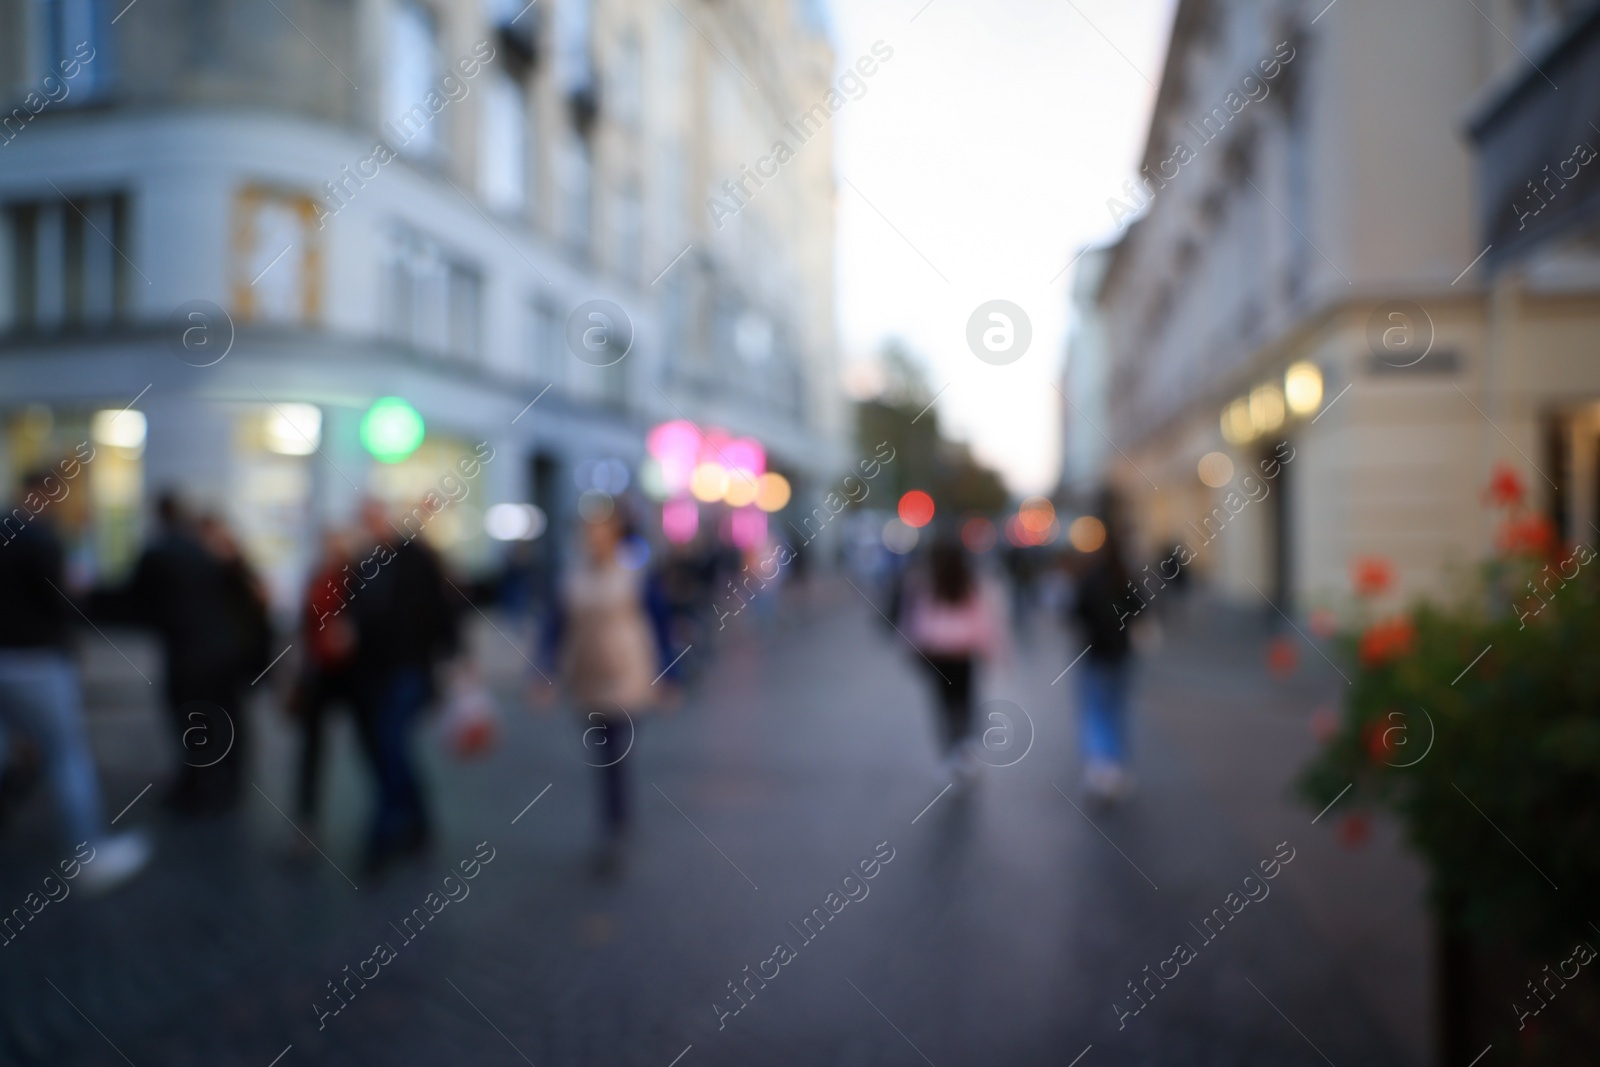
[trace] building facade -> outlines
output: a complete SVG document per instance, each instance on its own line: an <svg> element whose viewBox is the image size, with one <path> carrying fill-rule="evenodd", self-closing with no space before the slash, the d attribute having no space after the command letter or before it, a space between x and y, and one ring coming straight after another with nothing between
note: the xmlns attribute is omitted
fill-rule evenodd
<svg viewBox="0 0 1600 1067"><path fill-rule="evenodd" d="M638 476L649 427L674 418L756 439L805 501L842 460L844 408L837 395L832 308L833 172L825 130L733 218L718 218L705 204L766 136L828 93L834 59L813 5L797 0L537 0L224 0L199 6L174 0L3 0L0 12L0 278L0 462L9 478L88 439L98 451L85 470L86 565L113 573L134 551L150 496L169 486L229 516L282 598L298 590L320 525L344 520L367 492L406 506L432 488L454 500L429 534L467 565L489 561L482 520L489 504L538 502L560 530L587 478L612 491ZM493 452L464 489L438 484L483 447ZM368 418L378 400L403 399L399 423ZM408 408L426 428L419 447L409 436Z"/></svg>
<svg viewBox="0 0 1600 1067"><path fill-rule="evenodd" d="M1395 564L1401 597L1448 594L1457 568L1492 551L1498 525L1480 496L1495 464L1512 465L1566 540L1596 537L1595 430L1600 394L1600 257L1592 213L1575 212L1549 240L1512 249L1485 219L1502 226L1514 196L1530 201L1543 168L1600 148L1600 114L1594 97L1562 90L1555 106L1568 121L1543 128L1514 160L1522 170L1491 189L1478 173L1473 134L1505 100L1548 99L1548 63L1572 52L1570 37L1595 19L1593 3L1340 0L1335 4L1261 0L1181 0L1139 174L1107 203L1122 228L1094 296L1107 340L1107 432L1116 443L1104 476L1134 502L1146 552L1185 541L1228 597L1303 611L1347 598L1352 560L1377 555ZM1560 192L1572 206L1593 203L1574 187ZM1560 60L1576 86L1583 63Z"/></svg>

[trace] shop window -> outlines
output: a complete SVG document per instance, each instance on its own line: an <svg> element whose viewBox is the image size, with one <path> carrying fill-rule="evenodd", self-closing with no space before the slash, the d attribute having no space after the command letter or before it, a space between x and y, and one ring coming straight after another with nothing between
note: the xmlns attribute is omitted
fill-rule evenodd
<svg viewBox="0 0 1600 1067"><path fill-rule="evenodd" d="M232 289L234 306L243 321L299 325L314 324L320 315L321 273L321 249L317 236L315 200L308 196L288 194L248 187L237 197L234 219Z"/></svg>
<svg viewBox="0 0 1600 1067"><path fill-rule="evenodd" d="M126 198L119 193L55 198L7 205L3 213L4 224L0 242L8 247L9 286L1 313L9 330L20 333L43 333L104 327L125 316L128 305L127 261L124 256L128 243Z"/></svg>

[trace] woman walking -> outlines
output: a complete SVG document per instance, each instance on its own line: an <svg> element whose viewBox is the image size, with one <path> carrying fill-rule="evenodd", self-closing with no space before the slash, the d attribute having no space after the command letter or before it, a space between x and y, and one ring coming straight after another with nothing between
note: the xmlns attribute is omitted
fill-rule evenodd
<svg viewBox="0 0 1600 1067"><path fill-rule="evenodd" d="M938 700L946 769L953 779L964 783L973 779L980 768L971 737L977 661L998 659L1005 647L1005 618L996 589L975 575L960 544L938 541L931 550L926 575L908 596L907 619L908 636L930 669L930 677Z"/></svg>
<svg viewBox="0 0 1600 1067"><path fill-rule="evenodd" d="M1107 507L1104 542L1091 555L1077 583L1070 616L1087 647L1077 671L1086 788L1091 795L1106 801L1120 799L1132 788L1127 769L1127 707L1132 646L1129 627L1141 604L1128 592L1132 587L1120 534L1120 523Z"/></svg>
<svg viewBox="0 0 1600 1067"><path fill-rule="evenodd" d="M583 716L585 761L599 770L601 849L597 865L604 874L615 870L621 858L621 845L632 821L631 787L625 761L632 749L638 718L676 700L666 605L642 568L625 567L620 550L633 533L625 517L614 511L583 523L584 559L566 579L547 617L543 641L544 664L552 667L571 704ZM535 701L546 705L556 697L551 684L533 681Z"/></svg>

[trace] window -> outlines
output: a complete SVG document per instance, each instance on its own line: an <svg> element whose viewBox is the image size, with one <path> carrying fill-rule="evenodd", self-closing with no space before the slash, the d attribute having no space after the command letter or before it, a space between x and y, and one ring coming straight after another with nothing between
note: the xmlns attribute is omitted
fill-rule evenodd
<svg viewBox="0 0 1600 1067"><path fill-rule="evenodd" d="M483 97L483 127L480 138L480 168L482 189L485 200L494 209L510 213L521 213L527 207L527 104L523 86L505 70L496 70L489 73Z"/></svg>
<svg viewBox="0 0 1600 1067"><path fill-rule="evenodd" d="M656 208L650 216L658 228L659 240L670 256L675 256L683 245L683 232L686 220L682 205L685 200L685 182L683 178L683 146L674 138L662 145L656 153L656 171L653 191Z"/></svg>
<svg viewBox="0 0 1600 1067"><path fill-rule="evenodd" d="M642 50L637 36L630 32L622 37L617 45L612 68L608 105L612 114L619 123L630 130L637 130L642 123L643 113L643 87Z"/></svg>
<svg viewBox="0 0 1600 1067"><path fill-rule="evenodd" d="M438 242L404 226L397 226L389 235L384 267L381 329L384 337L415 349L462 360L475 360L481 352L482 281L478 270L453 256Z"/></svg>
<svg viewBox="0 0 1600 1067"><path fill-rule="evenodd" d="M127 262L118 250L128 247L126 197L111 194L52 199L8 205L4 213L4 243L9 245L8 327L17 332L48 332L105 326L125 315L128 305Z"/></svg>
<svg viewBox="0 0 1600 1067"><path fill-rule="evenodd" d="M530 318L528 335L530 348L528 364L533 378L559 386L564 385L567 353L565 347L564 324L559 307L552 296L542 294L531 301L529 307Z"/></svg>
<svg viewBox="0 0 1600 1067"><path fill-rule="evenodd" d="M580 258L588 258L591 249L593 204L592 193L593 174L592 147L588 139L579 133L573 132L565 140L562 164L561 232L567 249Z"/></svg>
<svg viewBox="0 0 1600 1067"><path fill-rule="evenodd" d="M591 0L563 0L554 8L554 41L559 82L566 95L593 95L594 73L591 46L591 29L592 23Z"/></svg>
<svg viewBox="0 0 1600 1067"><path fill-rule="evenodd" d="M315 223L315 202L309 197L249 187L238 196L234 224L233 302L243 320L291 324L311 324L320 311L321 258Z"/></svg>
<svg viewBox="0 0 1600 1067"><path fill-rule="evenodd" d="M643 215L641 196L636 184L630 183L619 192L615 199L612 223L612 264L617 275L629 281L637 282L641 280L642 265Z"/></svg>
<svg viewBox="0 0 1600 1067"><path fill-rule="evenodd" d="M35 79L40 81L47 76L59 77L69 71L76 71L68 80L69 88L67 99L81 102L101 96L109 86L111 78L110 33L109 17L104 0L38 0L38 48Z"/></svg>
<svg viewBox="0 0 1600 1067"><path fill-rule="evenodd" d="M427 156L440 151L442 140L426 101L429 94L435 92L441 65L436 21L430 11L414 0L400 0L393 10L389 34L389 53L385 81L385 114L388 121L387 128L396 149L414 156Z"/></svg>

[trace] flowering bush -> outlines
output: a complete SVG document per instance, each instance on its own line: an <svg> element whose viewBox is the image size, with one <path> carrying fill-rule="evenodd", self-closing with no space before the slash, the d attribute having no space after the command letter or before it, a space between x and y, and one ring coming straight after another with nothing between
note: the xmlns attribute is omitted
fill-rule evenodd
<svg viewBox="0 0 1600 1067"><path fill-rule="evenodd" d="M1377 807L1393 812L1430 869L1434 910L1446 928L1486 944L1509 945L1524 953L1568 947L1574 939L1592 935L1600 884L1600 570L1583 566L1595 556L1587 544L1557 551L1554 528L1541 516L1523 512L1524 488L1513 470L1501 466L1484 492L1485 505L1504 512L1496 555L1454 604L1418 604L1408 616L1385 618L1341 638L1353 683L1341 720L1299 782L1306 799L1320 810L1353 785L1337 806L1341 815ZM1356 562L1353 585L1366 597L1388 589L1388 570L1370 559Z"/></svg>

